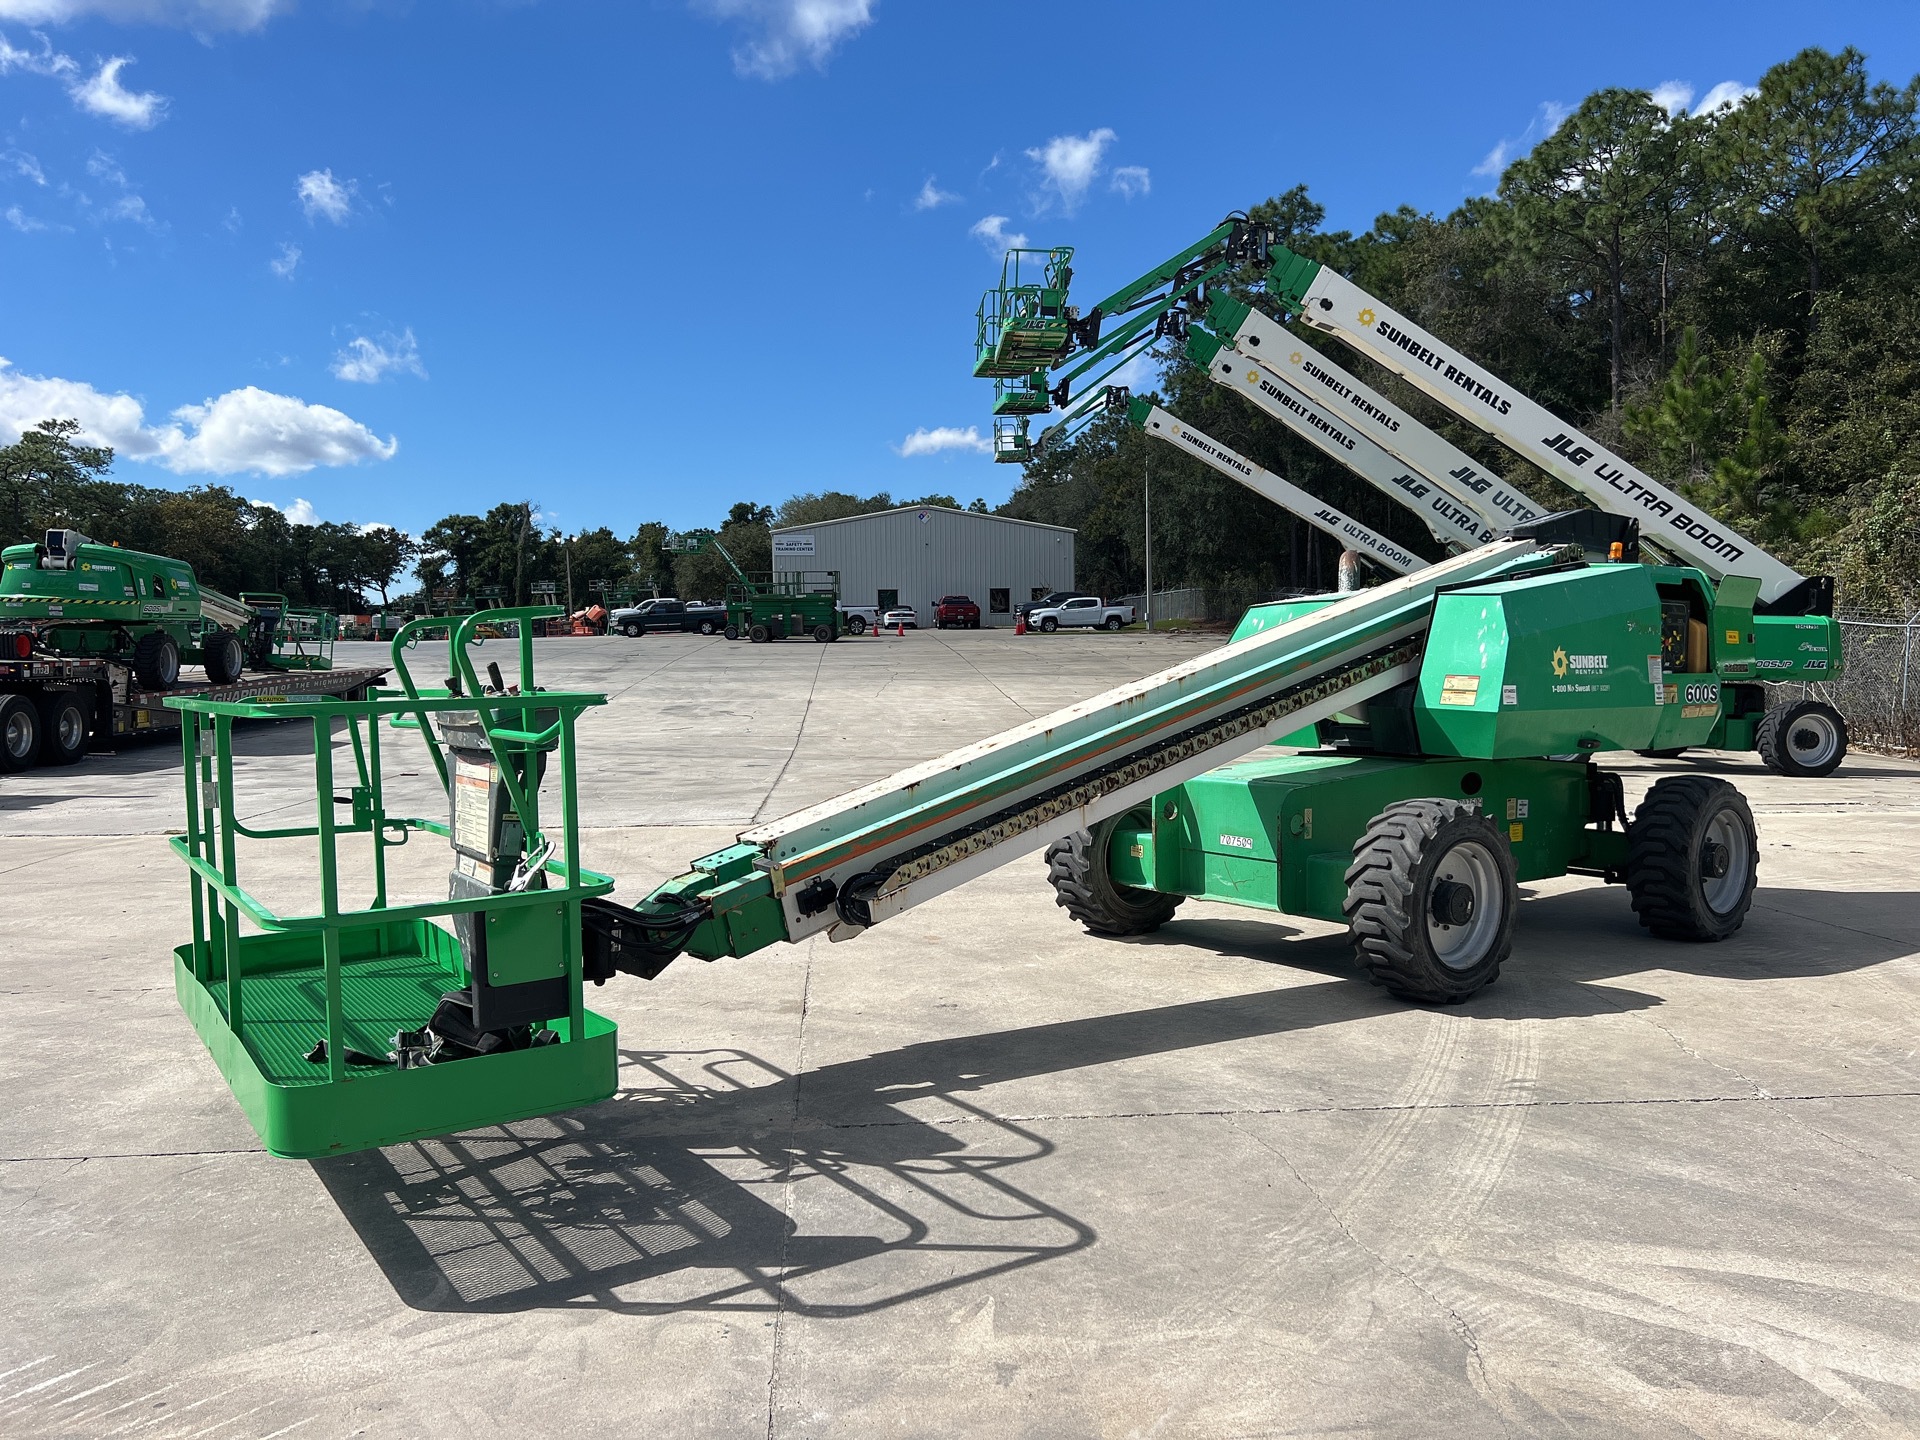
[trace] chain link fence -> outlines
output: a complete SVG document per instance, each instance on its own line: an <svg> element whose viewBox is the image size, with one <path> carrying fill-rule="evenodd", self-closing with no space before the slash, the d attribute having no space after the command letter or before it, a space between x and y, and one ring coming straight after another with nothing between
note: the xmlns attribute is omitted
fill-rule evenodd
<svg viewBox="0 0 1920 1440"><path fill-rule="evenodd" d="M1790 697L1822 700L1838 709L1846 719L1851 745L1904 755L1920 754L1920 610L1906 617L1842 611L1835 613L1842 630L1843 670L1831 681L1770 687Z"/></svg>

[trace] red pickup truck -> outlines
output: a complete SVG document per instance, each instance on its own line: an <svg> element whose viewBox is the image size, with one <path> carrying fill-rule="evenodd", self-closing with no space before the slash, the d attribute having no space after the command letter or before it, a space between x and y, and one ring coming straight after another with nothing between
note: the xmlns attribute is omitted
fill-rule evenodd
<svg viewBox="0 0 1920 1440"><path fill-rule="evenodd" d="M935 628L979 628L981 623L981 612L977 604L965 595L949 595L941 598L934 607Z"/></svg>

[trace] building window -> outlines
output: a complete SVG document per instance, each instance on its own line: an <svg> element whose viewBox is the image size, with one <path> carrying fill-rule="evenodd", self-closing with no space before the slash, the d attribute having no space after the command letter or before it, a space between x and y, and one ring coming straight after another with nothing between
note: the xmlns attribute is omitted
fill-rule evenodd
<svg viewBox="0 0 1920 1440"><path fill-rule="evenodd" d="M877 594L877 608L883 613L890 609L897 608L899 604L899 593L897 589L878 589Z"/></svg>
<svg viewBox="0 0 1920 1440"><path fill-rule="evenodd" d="M995 588L989 590L989 614L1002 615L1011 613L1010 590L1006 588Z"/></svg>

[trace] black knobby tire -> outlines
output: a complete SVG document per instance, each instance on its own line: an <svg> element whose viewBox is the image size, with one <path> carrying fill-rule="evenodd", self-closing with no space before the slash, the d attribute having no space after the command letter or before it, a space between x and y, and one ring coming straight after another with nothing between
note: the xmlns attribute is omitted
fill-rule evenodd
<svg viewBox="0 0 1920 1440"><path fill-rule="evenodd" d="M1105 857L1114 830L1124 817L1115 817L1096 825L1092 831L1077 831L1051 844L1046 853L1049 880L1055 890L1057 903L1092 934L1114 937L1151 933L1169 920L1184 898L1116 883L1109 872Z"/></svg>
<svg viewBox="0 0 1920 1440"><path fill-rule="evenodd" d="M733 624L729 624L724 628L723 633L724 638L731 641L738 640L740 636L739 628Z"/></svg>
<svg viewBox="0 0 1920 1440"><path fill-rule="evenodd" d="M815 626L812 631L812 637L816 643L829 643L834 637L834 628L824 623Z"/></svg>
<svg viewBox="0 0 1920 1440"><path fill-rule="evenodd" d="M1846 755L1849 736L1844 718L1831 706L1821 702L1804 700L1780 706L1766 713L1755 731L1756 748L1763 762L1777 774L1797 778L1820 778L1834 772Z"/></svg>
<svg viewBox="0 0 1920 1440"><path fill-rule="evenodd" d="M749 628L748 635L751 643L767 643L770 639L770 631L766 625L756 623Z"/></svg>
<svg viewBox="0 0 1920 1440"><path fill-rule="evenodd" d="M1039 623L1039 627L1043 632L1050 633L1057 631L1059 623L1055 617L1046 616Z"/></svg>
<svg viewBox="0 0 1920 1440"><path fill-rule="evenodd" d="M1629 826L1625 880L1638 921L1659 938L1709 943L1727 938L1741 927L1750 907L1757 877L1757 837L1751 812L1741 792L1724 780L1699 774L1663 778L1646 794Z"/></svg>
<svg viewBox="0 0 1920 1440"><path fill-rule="evenodd" d="M1370 979L1400 998L1432 1004L1458 1003L1493 982L1511 950L1518 895L1515 868L1506 835L1471 802L1449 799L1417 799L1394 803L1374 818L1354 846L1354 861L1345 874L1347 893L1343 908L1357 961Z"/></svg>
<svg viewBox="0 0 1920 1440"><path fill-rule="evenodd" d="M208 681L214 685L227 685L239 679L244 668L245 658L240 639L233 631L222 629L209 633L203 639L202 660Z"/></svg>
<svg viewBox="0 0 1920 1440"><path fill-rule="evenodd" d="M134 647L133 663L136 676L143 687L152 690L163 690L169 688L177 681L180 664L179 648L169 634L156 629L141 636Z"/></svg>
<svg viewBox="0 0 1920 1440"><path fill-rule="evenodd" d="M40 710L29 696L15 694L0 694L0 773L20 773L31 769L39 762L44 728Z"/></svg>
<svg viewBox="0 0 1920 1440"><path fill-rule="evenodd" d="M51 692L40 697L39 707L41 723L40 762L50 767L78 763L87 752L91 727L92 705L87 697L74 692Z"/></svg>

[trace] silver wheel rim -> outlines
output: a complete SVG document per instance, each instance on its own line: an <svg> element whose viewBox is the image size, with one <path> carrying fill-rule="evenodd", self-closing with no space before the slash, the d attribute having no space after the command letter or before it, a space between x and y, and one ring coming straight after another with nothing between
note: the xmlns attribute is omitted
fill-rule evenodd
<svg viewBox="0 0 1920 1440"><path fill-rule="evenodd" d="M84 739L85 729L82 716L77 708L70 706L61 711L57 729L59 745L65 751L71 751L79 748Z"/></svg>
<svg viewBox="0 0 1920 1440"><path fill-rule="evenodd" d="M1701 885L1703 900L1717 914L1725 915L1737 907L1744 895L1753 864L1753 854L1748 832L1733 809L1723 807L1714 813L1708 824L1702 850L1711 844L1725 847L1728 862L1725 873L1718 877L1702 876Z"/></svg>
<svg viewBox="0 0 1920 1440"><path fill-rule="evenodd" d="M17 710L7 718L3 739L8 755L16 760L23 759L28 752L32 738L32 720L23 710Z"/></svg>
<svg viewBox="0 0 1920 1440"><path fill-rule="evenodd" d="M1437 961L1451 970L1466 970L1483 960L1504 920L1506 898L1501 869L1488 847L1475 840L1463 840L1446 852L1437 865L1427 891L1429 901L1438 882L1447 881L1466 886L1474 896L1473 913L1463 925L1444 925L1433 917L1429 905L1422 904L1429 945Z"/></svg>
<svg viewBox="0 0 1920 1440"><path fill-rule="evenodd" d="M1788 750L1797 764L1809 768L1817 768L1829 762L1835 755L1840 744L1839 732L1831 717L1819 711L1812 711L1793 720L1787 728Z"/></svg>

